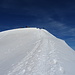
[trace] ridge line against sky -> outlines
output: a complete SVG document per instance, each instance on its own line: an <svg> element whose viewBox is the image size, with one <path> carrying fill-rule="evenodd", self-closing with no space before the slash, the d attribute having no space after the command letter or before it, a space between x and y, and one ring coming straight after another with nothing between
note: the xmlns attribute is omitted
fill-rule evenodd
<svg viewBox="0 0 75 75"><path fill-rule="evenodd" d="M60 0L62 1L58 0L0 0L0 31L3 31L11 29L19 28L28 26L33 27L35 27L44 28L57 37L62 39L65 40L75 51L75 1L73 0Z"/></svg>

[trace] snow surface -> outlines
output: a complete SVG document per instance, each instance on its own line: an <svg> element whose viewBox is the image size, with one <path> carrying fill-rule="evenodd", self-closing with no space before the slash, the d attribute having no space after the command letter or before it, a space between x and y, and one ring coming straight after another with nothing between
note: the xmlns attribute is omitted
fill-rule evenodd
<svg viewBox="0 0 75 75"><path fill-rule="evenodd" d="M19 28L21 29L7 30L9 31L0 32L0 75L75 75L75 51L70 48L65 42L65 41L62 40L57 38L47 31L43 29L35 28Z"/></svg>

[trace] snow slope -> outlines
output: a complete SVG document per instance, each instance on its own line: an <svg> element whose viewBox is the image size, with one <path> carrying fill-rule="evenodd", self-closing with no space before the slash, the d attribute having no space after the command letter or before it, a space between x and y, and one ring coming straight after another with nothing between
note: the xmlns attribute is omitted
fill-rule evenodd
<svg viewBox="0 0 75 75"><path fill-rule="evenodd" d="M0 32L0 75L75 75L75 51L70 48L65 42L65 41L62 40L57 38L51 34L47 31L43 29L33 28L19 28L21 29L7 30L9 31Z"/></svg>

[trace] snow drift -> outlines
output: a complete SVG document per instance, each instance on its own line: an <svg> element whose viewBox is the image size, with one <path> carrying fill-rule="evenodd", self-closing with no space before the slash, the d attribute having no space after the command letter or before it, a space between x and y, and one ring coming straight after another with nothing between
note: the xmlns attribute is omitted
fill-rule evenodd
<svg viewBox="0 0 75 75"><path fill-rule="evenodd" d="M33 28L19 28L21 29L17 29L1 32L0 33L0 75L75 75L75 51L70 48L65 42L65 41L62 40L57 38L51 34L47 31L43 29Z"/></svg>

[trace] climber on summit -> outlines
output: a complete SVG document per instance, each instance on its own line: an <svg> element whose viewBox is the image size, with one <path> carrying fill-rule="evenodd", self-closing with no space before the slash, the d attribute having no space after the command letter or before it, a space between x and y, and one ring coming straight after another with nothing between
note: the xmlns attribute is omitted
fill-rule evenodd
<svg viewBox="0 0 75 75"><path fill-rule="evenodd" d="M28 26L26 26L26 28L31 28Z"/></svg>

